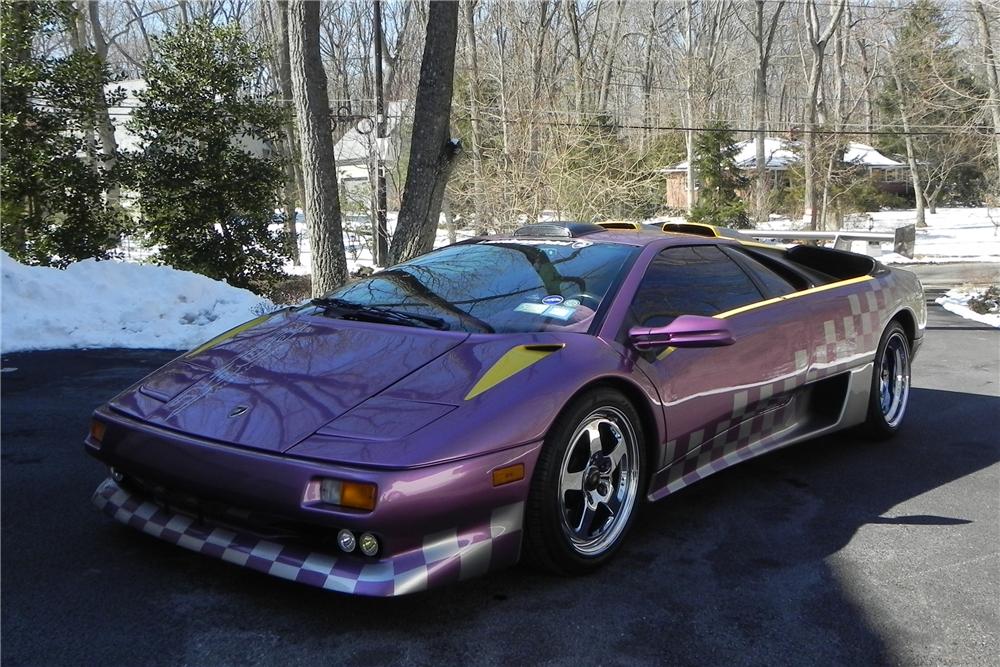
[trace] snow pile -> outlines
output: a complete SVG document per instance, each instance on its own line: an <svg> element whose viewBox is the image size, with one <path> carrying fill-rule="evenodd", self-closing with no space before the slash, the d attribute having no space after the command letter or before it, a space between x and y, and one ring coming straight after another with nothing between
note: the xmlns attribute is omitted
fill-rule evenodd
<svg viewBox="0 0 1000 667"><path fill-rule="evenodd" d="M982 290L951 289L942 297L938 298L936 302L947 310L966 319L977 321L991 326L1000 328L1000 313L979 313L971 309L968 305L968 301L974 296L981 294Z"/></svg>
<svg viewBox="0 0 1000 667"><path fill-rule="evenodd" d="M261 307L269 308L271 304L251 292L193 273L162 266L106 261L86 260L71 265L64 270L22 265L0 251L0 270L2 274L2 330L0 346L3 352L45 349L103 347L188 349L254 317Z"/></svg>

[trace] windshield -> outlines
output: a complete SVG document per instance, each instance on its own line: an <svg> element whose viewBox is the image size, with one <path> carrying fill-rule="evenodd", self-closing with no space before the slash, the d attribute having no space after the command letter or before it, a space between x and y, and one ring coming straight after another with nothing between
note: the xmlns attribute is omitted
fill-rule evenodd
<svg viewBox="0 0 1000 667"><path fill-rule="evenodd" d="M441 328L478 332L586 331L599 307L628 259L639 250L635 247L578 240L512 240L504 239L449 246L336 289L323 298L441 319L444 324Z"/></svg>

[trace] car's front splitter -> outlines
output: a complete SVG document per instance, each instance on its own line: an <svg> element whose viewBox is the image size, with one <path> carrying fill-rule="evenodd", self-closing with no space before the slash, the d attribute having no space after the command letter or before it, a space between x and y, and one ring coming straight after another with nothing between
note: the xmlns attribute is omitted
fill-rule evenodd
<svg viewBox="0 0 1000 667"><path fill-rule="evenodd" d="M98 487L93 496L93 503L114 520L152 536L192 551L284 579L343 593L383 597L402 595L469 578L515 563L519 557L524 503L519 502L496 508L480 523L467 528L447 530L425 536L422 546L375 562L310 550L299 545L269 540L253 534L206 522L192 516L166 508L121 486L109 478Z"/></svg>

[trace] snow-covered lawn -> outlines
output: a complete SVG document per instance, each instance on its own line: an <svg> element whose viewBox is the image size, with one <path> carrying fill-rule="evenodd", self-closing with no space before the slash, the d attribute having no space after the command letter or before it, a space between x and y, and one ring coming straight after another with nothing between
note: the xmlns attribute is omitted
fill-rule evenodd
<svg viewBox="0 0 1000 667"><path fill-rule="evenodd" d="M368 221L347 219L345 223L344 240L348 272L353 274L361 267L379 268L374 263L370 237L362 234L371 234ZM296 267L289 262L285 266L285 271L290 274L299 275L306 275L310 273L311 256L310 241L307 228L301 220L296 225L299 236L300 264ZM434 244L435 248L448 245L450 242L442 214ZM395 231L398 212L388 212L386 226L390 235ZM475 234L472 229L457 229L456 234L456 241L472 238Z"/></svg>
<svg viewBox="0 0 1000 667"><path fill-rule="evenodd" d="M269 303L251 292L193 273L160 266L111 261L86 260L62 269L24 266L0 251L0 270L2 274L0 348L3 352L46 349L105 347L188 349L254 317L256 312L270 307Z"/></svg>
<svg viewBox="0 0 1000 667"><path fill-rule="evenodd" d="M976 321L1000 328L1000 312L988 313L979 313L969 307L968 303L971 297L982 294L984 290L971 290L963 288L951 289L942 297L938 298L936 302L947 310L964 318Z"/></svg>
<svg viewBox="0 0 1000 667"><path fill-rule="evenodd" d="M1000 262L1000 208L977 207L973 208L939 208L936 214L926 213L927 228L916 229L915 256L911 259L893 252L890 243L883 244L884 253L878 259L885 264L968 262ZM855 230L892 232L898 227L915 223L915 210L891 210L865 214L849 221L845 227ZM786 218L774 217L770 222L767 229L802 229L802 221L793 221Z"/></svg>

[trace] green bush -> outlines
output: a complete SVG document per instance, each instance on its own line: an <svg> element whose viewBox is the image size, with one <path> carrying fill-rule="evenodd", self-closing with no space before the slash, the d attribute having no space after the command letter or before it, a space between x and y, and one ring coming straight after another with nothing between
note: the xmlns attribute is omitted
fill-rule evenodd
<svg viewBox="0 0 1000 667"><path fill-rule="evenodd" d="M130 181L140 195L141 221L147 243L157 246L156 261L196 272L242 287L259 288L283 278L284 244L282 231L271 231L284 180L281 160L273 153L261 156L240 144L245 143L268 147L279 137L284 115L277 103L250 95L251 84L263 65L261 49L250 43L237 24L217 27L201 20L167 33L155 43L157 54L147 63L147 88L138 94L143 105L133 113L130 128L142 139L142 152L127 154L123 160Z"/></svg>

